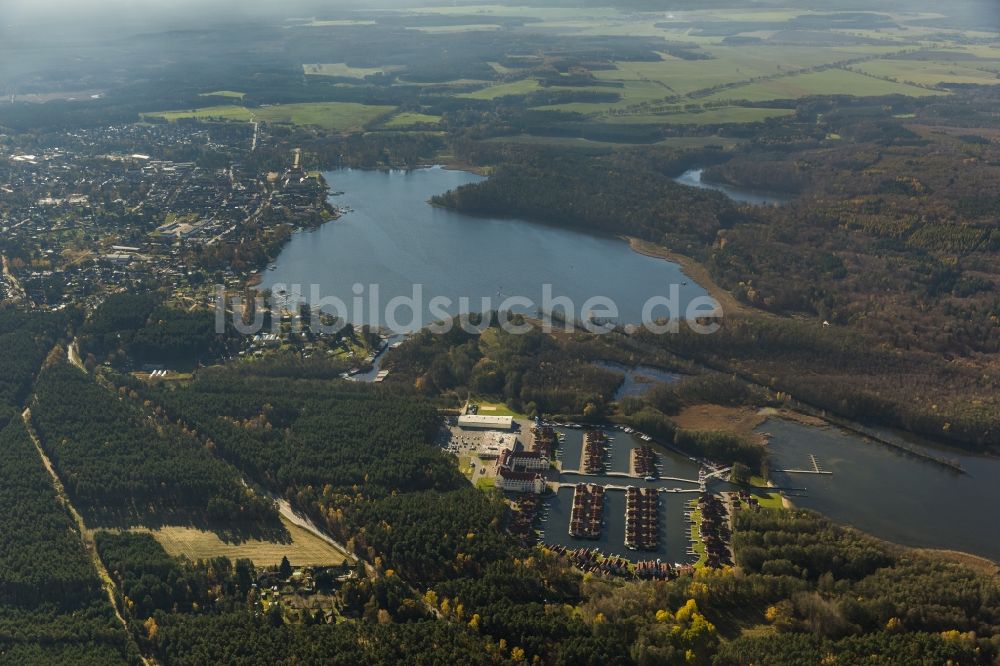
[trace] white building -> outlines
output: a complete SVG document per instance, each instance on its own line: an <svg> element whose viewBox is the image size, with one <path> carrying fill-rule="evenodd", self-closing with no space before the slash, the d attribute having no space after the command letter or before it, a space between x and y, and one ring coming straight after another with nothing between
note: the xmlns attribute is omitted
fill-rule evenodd
<svg viewBox="0 0 1000 666"><path fill-rule="evenodd" d="M502 468L497 472L496 482L496 486L504 491L511 492L528 493L541 494L545 489L545 481L543 476L538 473L512 471L506 468Z"/></svg>
<svg viewBox="0 0 1000 666"><path fill-rule="evenodd" d="M482 429L509 430L513 429L513 417L509 416L475 415L466 414L458 417L458 426L467 429Z"/></svg>
<svg viewBox="0 0 1000 666"><path fill-rule="evenodd" d="M498 468L505 468L516 471L524 471L543 472L549 469L549 462L548 458L535 451L512 450L508 449L502 452L499 457L497 463Z"/></svg>

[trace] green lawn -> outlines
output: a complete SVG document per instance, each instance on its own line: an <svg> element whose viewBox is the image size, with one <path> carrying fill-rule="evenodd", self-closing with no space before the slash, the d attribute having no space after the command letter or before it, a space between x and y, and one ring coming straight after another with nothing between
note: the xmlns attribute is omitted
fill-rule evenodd
<svg viewBox="0 0 1000 666"><path fill-rule="evenodd" d="M476 485L477 489L484 491L488 491L495 488L495 479L492 477L484 477L476 480Z"/></svg>
<svg viewBox="0 0 1000 666"><path fill-rule="evenodd" d="M473 469L470 465L471 461L471 456L462 454L458 456L458 463L460 471L467 478L471 481L472 479Z"/></svg>
<svg viewBox="0 0 1000 666"><path fill-rule="evenodd" d="M779 509L783 508L782 496L777 491L773 492L756 491L751 494L760 504L764 508L770 508ZM759 487L767 486L767 482L761 477L751 477L750 483L754 486Z"/></svg>
<svg viewBox="0 0 1000 666"><path fill-rule="evenodd" d="M201 120L216 120L259 121L280 124L291 124L303 126L313 126L332 131L346 131L359 129L393 111L396 107L388 106L377 106L339 102L322 102L266 106L252 109L234 105L215 106L183 111L173 111L142 114L146 117L160 117L172 122L184 118L193 118Z"/></svg>
<svg viewBox="0 0 1000 666"><path fill-rule="evenodd" d="M511 416L517 419L527 419L527 415L513 411L506 404L486 401L481 401L473 398L469 401L479 406L479 415L488 416Z"/></svg>

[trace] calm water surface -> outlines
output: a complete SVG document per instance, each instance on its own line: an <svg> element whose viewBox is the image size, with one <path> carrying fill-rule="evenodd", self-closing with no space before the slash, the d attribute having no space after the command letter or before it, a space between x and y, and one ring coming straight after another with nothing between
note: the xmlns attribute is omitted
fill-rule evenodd
<svg viewBox="0 0 1000 666"><path fill-rule="evenodd" d="M594 365L623 375L623 379L614 396L614 400L620 400L625 397L639 397L646 393L658 383L673 383L680 380L682 375L654 367L640 365L634 367L611 361L596 361Z"/></svg>
<svg viewBox="0 0 1000 666"><path fill-rule="evenodd" d="M332 190L345 193L330 200L354 211L317 229L296 233L278 257L274 269L264 272L262 287L283 287L310 300L310 284L318 283L320 297L335 296L346 304L351 323L385 324L384 307L394 296L412 297L414 284L422 284L424 306L421 321L414 321L409 308L399 308L395 331L411 331L443 318L429 308L433 296L450 297L453 306L441 308L451 315L457 314L460 296L470 298L468 311L479 312L497 308L509 296L527 297L537 307L543 303L543 284L552 284L551 295L571 297L577 319L587 316L586 309L601 315L597 308L584 308L585 301L596 296L611 297L617 306L621 323L639 323L647 300L655 296L669 297L669 285L679 285L680 316L690 300L708 293L684 275L677 264L633 252L625 241L609 236L593 235L516 219L478 218L430 206L429 197L482 178L466 172L434 168L409 171L338 170L324 174ZM364 285L362 296L369 300L373 283L378 285L380 307L353 313L354 285ZM652 316L665 317L666 308L658 307ZM535 312L535 308L513 306L514 311Z"/></svg>
<svg viewBox="0 0 1000 666"><path fill-rule="evenodd" d="M770 419L760 427L771 435L772 468L789 469L811 468L809 455L814 453L823 469L834 472L833 476L772 473L773 479L777 485L807 489L804 497L791 498L796 505L816 510L837 521L850 524L881 538L913 546L960 550L1000 561L1000 530L995 515L1000 502L1000 460L946 452L909 444L913 448L923 448L937 457L957 460L968 473L961 474L836 428L818 428L784 420Z"/></svg>

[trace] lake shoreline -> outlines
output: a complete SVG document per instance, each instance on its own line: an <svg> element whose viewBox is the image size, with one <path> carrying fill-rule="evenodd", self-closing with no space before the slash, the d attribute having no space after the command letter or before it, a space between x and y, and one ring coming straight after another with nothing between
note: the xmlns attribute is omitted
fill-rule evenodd
<svg viewBox="0 0 1000 666"><path fill-rule="evenodd" d="M438 166L405 170L339 169L323 174L332 188L343 192L337 203L352 210L337 225L317 227L311 234L293 233L258 285L261 289L276 285L320 285L324 296L345 304L354 302L354 285L373 285L360 312L350 319L355 323L384 323L383 306L397 298L421 299L419 319L410 317L411 311L403 307L406 331L425 327L443 318L441 301L448 315L458 314L457 303L476 312L515 299L526 315L543 308L565 307L558 297L568 297L573 318L581 319L610 300L620 323L640 323L649 302L659 309L670 285L679 286L681 312L695 298L707 296L708 292L676 263L634 251L620 236L510 215L475 215L433 204L435 195L481 181L482 177L468 170ZM412 296L419 285L421 297Z"/></svg>
<svg viewBox="0 0 1000 666"><path fill-rule="evenodd" d="M703 288L717 301L721 304L725 312L740 314L746 314L752 311L754 315L770 316L769 313L753 310L740 302L728 291L719 286L711 276L707 268L699 262L689 256L677 253L663 246L633 236L619 235L618 237L627 242L632 250L638 254L671 262L679 265L683 273Z"/></svg>

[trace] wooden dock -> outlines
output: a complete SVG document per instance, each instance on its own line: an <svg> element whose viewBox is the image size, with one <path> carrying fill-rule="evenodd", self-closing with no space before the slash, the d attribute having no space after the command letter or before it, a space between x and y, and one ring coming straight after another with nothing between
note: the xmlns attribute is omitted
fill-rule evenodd
<svg viewBox="0 0 1000 666"><path fill-rule="evenodd" d="M823 470L814 454L810 454L810 461L812 465L812 469L775 469L774 472L779 472L791 474L833 475L832 471Z"/></svg>

